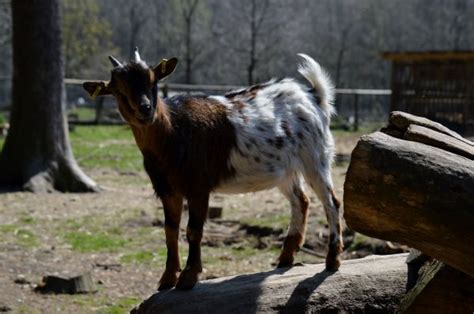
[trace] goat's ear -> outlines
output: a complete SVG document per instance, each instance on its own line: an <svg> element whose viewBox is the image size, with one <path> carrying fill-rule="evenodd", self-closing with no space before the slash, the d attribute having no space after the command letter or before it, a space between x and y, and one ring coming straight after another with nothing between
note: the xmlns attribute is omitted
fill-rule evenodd
<svg viewBox="0 0 474 314"><path fill-rule="evenodd" d="M109 84L105 82L101 81L96 81L98 82L85 82L83 83L83 87L88 93L92 99L94 99L98 96L110 95L111 93L110 91Z"/></svg>
<svg viewBox="0 0 474 314"><path fill-rule="evenodd" d="M174 72L178 62L177 58L172 58L170 59L162 59L162 60L154 69L155 76L157 77L159 81L165 78Z"/></svg>

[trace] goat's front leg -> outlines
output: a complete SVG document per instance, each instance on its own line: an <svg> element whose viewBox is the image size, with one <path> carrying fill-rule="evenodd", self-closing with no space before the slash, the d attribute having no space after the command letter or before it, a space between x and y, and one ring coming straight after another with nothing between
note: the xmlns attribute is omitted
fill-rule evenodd
<svg viewBox="0 0 474 314"><path fill-rule="evenodd" d="M183 204L183 197L180 195L171 195L162 197L162 201L165 215L165 229L167 252L166 268L159 282L158 290L162 290L169 289L175 286L178 280L177 274L181 271L180 266L179 249L178 244L180 223Z"/></svg>
<svg viewBox="0 0 474 314"><path fill-rule="evenodd" d="M207 192L205 195L194 197L188 197L189 215L189 219L187 229L187 238L189 245L189 252L186 267L180 275L176 288L181 289L192 289L197 282L199 273L202 272L201 251L201 242L204 223L207 216L209 198L209 194Z"/></svg>

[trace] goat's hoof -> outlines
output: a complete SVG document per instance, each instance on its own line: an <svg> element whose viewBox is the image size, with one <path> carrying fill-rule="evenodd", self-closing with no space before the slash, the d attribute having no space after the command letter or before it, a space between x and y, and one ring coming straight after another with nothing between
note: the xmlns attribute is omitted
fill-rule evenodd
<svg viewBox="0 0 474 314"><path fill-rule="evenodd" d="M158 290L161 291L170 289L176 286L178 279L177 272L171 272L165 271L162 276L159 282L159 285Z"/></svg>
<svg viewBox="0 0 474 314"><path fill-rule="evenodd" d="M293 257L285 258L280 257L279 262L277 266L277 268L288 268L293 266L294 259Z"/></svg>
<svg viewBox="0 0 474 314"><path fill-rule="evenodd" d="M197 282L198 280L198 272L186 269L180 275L178 281L176 285L176 289L184 290L188 290L193 288Z"/></svg>
<svg viewBox="0 0 474 314"><path fill-rule="evenodd" d="M326 258L326 270L331 272L335 272L338 271L339 268L341 263L339 259L339 257L335 257L331 258L327 257L329 258Z"/></svg>

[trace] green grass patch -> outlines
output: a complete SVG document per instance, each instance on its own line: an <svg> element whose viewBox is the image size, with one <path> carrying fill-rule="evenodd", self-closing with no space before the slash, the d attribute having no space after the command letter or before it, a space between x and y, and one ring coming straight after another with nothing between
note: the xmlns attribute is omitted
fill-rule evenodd
<svg viewBox="0 0 474 314"><path fill-rule="evenodd" d="M88 313L92 311L99 314L117 314L128 313L136 305L140 303L140 299L137 297L126 297L113 301L103 296L93 295L75 295L72 302L77 305L81 306L84 313L86 312Z"/></svg>
<svg viewBox="0 0 474 314"><path fill-rule="evenodd" d="M82 167L90 169L104 168L113 169L117 169L121 171L139 171L143 169L143 165L141 153L135 143L131 130L125 126L78 126L70 136L73 149L76 159Z"/></svg>
<svg viewBox="0 0 474 314"><path fill-rule="evenodd" d="M81 107L77 107L73 109L68 111L68 114L76 115L77 116L79 120L94 120L96 115L95 112L95 108Z"/></svg>
<svg viewBox="0 0 474 314"><path fill-rule="evenodd" d="M4 241L13 241L17 244L26 247L36 247L39 243L37 237L31 230L19 227L17 224L8 224L4 225L0 225L0 233L12 236L7 238L2 237Z"/></svg>
<svg viewBox="0 0 474 314"><path fill-rule="evenodd" d="M140 302L139 298L133 297L126 297L128 298L123 298L119 299L117 303L113 305L107 305L105 309L97 311L100 313L109 314L120 314L129 313L132 308Z"/></svg>
<svg viewBox="0 0 474 314"><path fill-rule="evenodd" d="M258 254L262 251L251 247L242 246L237 247L232 247L232 255L239 258L243 258L253 256Z"/></svg>
<svg viewBox="0 0 474 314"><path fill-rule="evenodd" d="M38 245L38 241L36 235L31 231L27 229L16 229L14 233L17 240L20 245L28 247L34 247Z"/></svg>
<svg viewBox="0 0 474 314"><path fill-rule="evenodd" d="M14 224L6 224L4 225L0 225L0 232L5 233L11 233L15 231L15 230L19 228L18 225Z"/></svg>
<svg viewBox="0 0 474 314"><path fill-rule="evenodd" d="M150 251L140 251L138 252L130 253L123 255L119 260L123 263L141 263L139 264L146 263L150 263L157 259L157 256Z"/></svg>
<svg viewBox="0 0 474 314"><path fill-rule="evenodd" d="M109 251L116 251L121 248L125 245L127 241L121 237L116 235L110 234L103 232L96 233L76 232L71 232L64 235L64 238L67 243L71 245L73 250L84 252Z"/></svg>

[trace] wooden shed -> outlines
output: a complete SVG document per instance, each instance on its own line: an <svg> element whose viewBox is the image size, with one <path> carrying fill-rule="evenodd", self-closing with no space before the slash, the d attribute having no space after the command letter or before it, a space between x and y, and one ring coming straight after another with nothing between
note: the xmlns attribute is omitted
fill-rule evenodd
<svg viewBox="0 0 474 314"><path fill-rule="evenodd" d="M392 83L391 110L399 110L422 116L441 123L465 136L474 136L474 51L431 51L429 52L387 52L381 53L384 59L392 61Z"/></svg>

